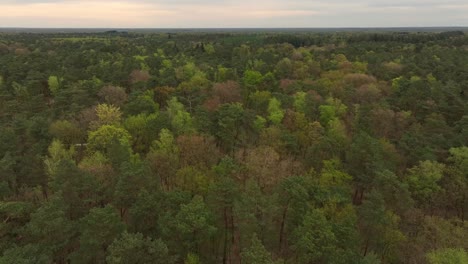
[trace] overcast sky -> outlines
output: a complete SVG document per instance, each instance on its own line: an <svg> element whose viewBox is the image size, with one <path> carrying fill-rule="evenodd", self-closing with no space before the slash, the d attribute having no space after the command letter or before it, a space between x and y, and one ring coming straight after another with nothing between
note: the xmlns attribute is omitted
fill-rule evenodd
<svg viewBox="0 0 468 264"><path fill-rule="evenodd" d="M180 28L261 27L379 27L432 26L468 26L468 0L392 0L232 0L83 0L0 0L0 27L98 27L131 28L135 27L144 28Z"/></svg>

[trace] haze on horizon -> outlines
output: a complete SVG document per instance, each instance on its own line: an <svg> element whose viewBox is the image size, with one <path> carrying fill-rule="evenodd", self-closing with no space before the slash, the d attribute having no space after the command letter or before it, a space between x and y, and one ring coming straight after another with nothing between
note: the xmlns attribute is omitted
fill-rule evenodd
<svg viewBox="0 0 468 264"><path fill-rule="evenodd" d="M262 27L270 28L279 27L407 27L458 26L468 26L468 2L464 0L449 0L445 1L425 0L372 0L357 0L353 1L339 0L235 0L132 0L0 0L0 27L91 28L223 28Z"/></svg>

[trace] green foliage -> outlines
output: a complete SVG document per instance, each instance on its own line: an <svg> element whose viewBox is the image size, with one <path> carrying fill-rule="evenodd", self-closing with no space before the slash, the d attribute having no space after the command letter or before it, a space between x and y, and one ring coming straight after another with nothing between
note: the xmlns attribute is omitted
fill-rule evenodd
<svg viewBox="0 0 468 264"><path fill-rule="evenodd" d="M33 263L40 264L46 264L51 263L51 259L48 255L41 250L39 245L29 244L22 247L14 247L7 250L3 252L3 254L0 258L0 263L3 264L17 263L18 264L29 264Z"/></svg>
<svg viewBox="0 0 468 264"><path fill-rule="evenodd" d="M79 225L80 239L79 237L80 245L79 250L73 254L72 261L76 263L104 262L106 255L105 249L124 231L125 227L124 223L122 223L116 211L112 206L109 205L103 208L94 208L90 210L89 214L82 218Z"/></svg>
<svg viewBox="0 0 468 264"><path fill-rule="evenodd" d="M97 196L96 192L97 186L96 178L86 172L79 169L74 162L67 160L62 160L59 165L54 178L53 178L47 183L50 190L57 195L61 193L62 198L66 206L69 218L74 220L86 214L90 207L94 206L96 202Z"/></svg>
<svg viewBox="0 0 468 264"><path fill-rule="evenodd" d="M164 264L169 264L174 263L174 259L169 254L168 248L162 240L153 240L149 238L144 238L140 232L135 234L124 232L120 238L115 240L109 247L108 250L109 254L106 258L107 263L114 264L147 264L151 263Z"/></svg>
<svg viewBox="0 0 468 264"><path fill-rule="evenodd" d="M190 203L182 205L178 214L177 214L175 219L176 223L176 227L179 232L184 235L194 236L194 242L198 242L202 240L210 237L217 229L212 225L213 217L211 213L204 202L202 196L195 196Z"/></svg>
<svg viewBox="0 0 468 264"><path fill-rule="evenodd" d="M263 77L261 73L256 71L248 70L244 72L243 81L244 84L247 88L252 89L259 85L263 80Z"/></svg>
<svg viewBox="0 0 468 264"><path fill-rule="evenodd" d="M46 171L50 178L54 178L59 168L60 163L64 160L73 161L73 157L75 152L73 145L70 149L66 149L64 145L58 140L54 140L51 144L48 149L48 157L45 159L44 164L45 162Z"/></svg>
<svg viewBox="0 0 468 264"><path fill-rule="evenodd" d="M112 125L117 126L120 124L122 115L119 107L116 107L112 105L103 104L99 104L96 108L96 114L98 118L98 120L90 123L91 128L96 129L104 125Z"/></svg>
<svg viewBox="0 0 468 264"><path fill-rule="evenodd" d="M293 69L293 65L292 61L288 58L282 58L284 59L280 60L276 66L276 75L280 78L288 78L292 77Z"/></svg>
<svg viewBox="0 0 468 264"><path fill-rule="evenodd" d="M347 107L341 103L342 102L338 99L330 98L327 99L327 103L328 104L319 106L320 116L320 121L322 125L327 127L333 120L341 117L346 113L347 109Z"/></svg>
<svg viewBox="0 0 468 264"><path fill-rule="evenodd" d="M261 116L259 116L257 115L253 125L254 125L254 127L257 131L261 131L261 130L266 127L265 126L267 122L267 120Z"/></svg>
<svg viewBox="0 0 468 264"><path fill-rule="evenodd" d="M49 89L53 95L56 95L58 92L60 88L59 79L57 76L50 76L48 79L48 83Z"/></svg>
<svg viewBox="0 0 468 264"><path fill-rule="evenodd" d="M273 124L278 125L280 124L284 117L284 110L281 109L281 102L275 98L271 98L268 105L268 111L269 115L268 118Z"/></svg>
<svg viewBox="0 0 468 264"><path fill-rule="evenodd" d="M49 251L63 260L65 257L65 250L71 241L74 234L74 224L66 216L68 209L61 197L61 194L57 194L49 201L32 214L30 222L25 227L24 234L28 239L37 243L44 247L43 252Z"/></svg>
<svg viewBox="0 0 468 264"><path fill-rule="evenodd" d="M198 255L191 253L189 253L184 261L184 264L199 264L201 263Z"/></svg>
<svg viewBox="0 0 468 264"><path fill-rule="evenodd" d="M406 239L405 235L400 231L398 227L400 220L399 216L386 209L382 195L375 191L371 191L367 200L363 202L362 206L359 208L359 212L361 220L361 224L364 231L365 248L366 252L373 250L377 253L387 258L395 258L395 255L398 251L398 245ZM380 234L380 236L376 236L373 234Z"/></svg>
<svg viewBox="0 0 468 264"><path fill-rule="evenodd" d="M217 114L216 135L224 145L228 149L232 149L235 145L239 136L241 128L242 123L244 119L245 112L243 106L237 102L233 104L228 104L222 105Z"/></svg>
<svg viewBox="0 0 468 264"><path fill-rule="evenodd" d="M135 151L139 153L145 153L148 151L152 141L155 139L156 135L153 130L158 128L158 115L154 114L149 115L141 114L140 115L127 117L124 122L124 127L130 134L132 138L132 145Z"/></svg>
<svg viewBox="0 0 468 264"><path fill-rule="evenodd" d="M306 106L307 108L306 102L306 98L307 94L304 92L299 92L294 95L294 102L293 104L296 111L304 113L306 112Z"/></svg>
<svg viewBox="0 0 468 264"><path fill-rule="evenodd" d="M465 171L463 172L468 173L468 147L464 146L464 147L455 148L451 148L448 152L452 155L449 157L448 161L452 162L454 166L455 166L461 171Z"/></svg>
<svg viewBox="0 0 468 264"><path fill-rule="evenodd" d="M58 120L51 124L49 128L49 131L51 135L58 139L66 144L73 144L82 143L83 138L84 138L83 134L84 134L82 130L74 124L66 120Z"/></svg>
<svg viewBox="0 0 468 264"><path fill-rule="evenodd" d="M180 134L189 133L194 131L193 120L190 114L185 109L183 105L178 101L176 97L172 97L168 102L167 111L171 120L171 124L173 129L176 133L176 134Z"/></svg>
<svg viewBox="0 0 468 264"><path fill-rule="evenodd" d="M174 137L172 133L167 129L162 129L160 133L159 134L159 140L158 140L153 143L153 147L152 150L155 151L161 151L165 153L166 154L170 154L172 153L177 154L178 150L176 145L174 145Z"/></svg>
<svg viewBox="0 0 468 264"><path fill-rule="evenodd" d="M132 96L129 101L124 107L124 112L128 115L134 115L145 114L149 115L152 114L157 113L159 109L159 105L153 100L153 94L151 93L147 93L147 94Z"/></svg>
<svg viewBox="0 0 468 264"><path fill-rule="evenodd" d="M151 182L149 178L149 167L137 156L132 156L129 160L122 163L120 169L120 173L115 190L114 197L114 205L120 208L122 218L125 214L127 209L131 207L137 198L139 193L142 189L154 187L155 183Z"/></svg>
<svg viewBox="0 0 468 264"><path fill-rule="evenodd" d="M271 93L268 91L257 91L255 92L250 94L249 97L249 101L253 109L262 113L267 111L268 105L271 99Z"/></svg>
<svg viewBox="0 0 468 264"><path fill-rule="evenodd" d="M95 131L89 132L88 141L88 150L93 151L106 151L108 147L110 147L112 143L116 140L123 144L129 144L131 139L131 135L123 128L111 125L103 125Z"/></svg>
<svg viewBox="0 0 468 264"><path fill-rule="evenodd" d="M427 258L430 264L459 264L468 263L468 253L463 249L440 249L435 251L431 252L427 255Z"/></svg>
<svg viewBox="0 0 468 264"><path fill-rule="evenodd" d="M419 163L419 165L409 169L407 178L407 182L409 186L414 198L423 203L430 200L433 195L441 190L441 188L438 183L442 179L445 166L439 163L430 161L424 161Z"/></svg>
<svg viewBox="0 0 468 264"><path fill-rule="evenodd" d="M248 264L267 264L280 263L280 261L275 262L272 260L271 253L268 252L258 238L256 234L254 234L250 242L250 247L243 250L242 254L243 262L244 262Z"/></svg>
<svg viewBox="0 0 468 264"><path fill-rule="evenodd" d="M332 255L334 251L336 241L336 237L333 233L331 224L327 220L321 210L314 209L307 212L301 225L294 230L294 245L293 245L298 257L298 263L308 263L327 260L325 259Z"/></svg>

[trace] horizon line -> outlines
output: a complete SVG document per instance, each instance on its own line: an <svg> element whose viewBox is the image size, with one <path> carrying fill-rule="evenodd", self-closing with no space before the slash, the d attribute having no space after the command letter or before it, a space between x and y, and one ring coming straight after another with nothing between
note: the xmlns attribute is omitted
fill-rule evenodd
<svg viewBox="0 0 468 264"><path fill-rule="evenodd" d="M347 26L339 27L341 26L321 27L256 27L252 26L244 27L32 27L10 26L8 27L0 26L0 29L330 29L335 29L333 28L342 29L349 29L372 28L468 28L468 25L464 26L458 26L460 25L452 26L441 26L436 26L353 26L351 27Z"/></svg>

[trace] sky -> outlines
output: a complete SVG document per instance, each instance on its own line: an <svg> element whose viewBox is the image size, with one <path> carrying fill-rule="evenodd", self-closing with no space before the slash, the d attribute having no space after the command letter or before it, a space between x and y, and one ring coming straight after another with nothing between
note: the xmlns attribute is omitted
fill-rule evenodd
<svg viewBox="0 0 468 264"><path fill-rule="evenodd" d="M444 26L468 26L468 0L395 0L391 1L385 0L132 0L0 0L0 27L14 27L83 28L249 28L326 27L421 27Z"/></svg>

